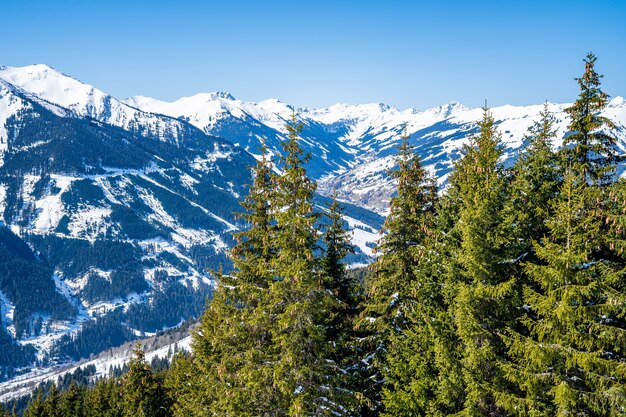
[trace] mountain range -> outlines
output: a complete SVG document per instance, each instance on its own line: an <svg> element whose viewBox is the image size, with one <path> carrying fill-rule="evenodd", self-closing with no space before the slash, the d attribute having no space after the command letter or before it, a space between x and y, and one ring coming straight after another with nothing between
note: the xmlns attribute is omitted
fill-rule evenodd
<svg viewBox="0 0 626 417"><path fill-rule="evenodd" d="M209 134L219 136L237 143L252 154L258 153L262 139L273 153L279 153L286 134L284 123L295 112L304 126L302 133L303 145L312 156L308 172L318 181L320 192L327 195L336 189L341 199L385 215L394 188L387 171L394 167L394 156L405 128L424 163L439 180L440 185L444 185L447 177L463 146L471 135L477 132L477 123L483 116L483 108L468 108L456 102L425 110L411 109L402 110L383 104L338 104L322 109L297 108L273 99L255 103L238 100L228 93L217 92L182 98L173 102L166 102L146 97L133 97L123 101L129 105L149 112L167 115L188 122ZM490 109L502 136L502 142L506 149L505 164L513 163L524 141L527 130L539 117L543 104L526 106L501 106ZM626 101L621 97L615 97L610 102L605 114L616 123L616 133L620 141L620 148L626 151ZM557 136L553 144L558 147L567 133L568 117L564 110L569 104L548 103L548 108L556 117Z"/></svg>
<svg viewBox="0 0 626 417"><path fill-rule="evenodd" d="M321 212L335 190L344 204L346 224L352 228L357 252L349 262L361 265L374 259L372 251L394 187L388 172L394 165L394 155L404 129L429 170L445 185L446 178L468 137L475 133L483 111L454 102L436 108L400 110L384 104L339 104L323 109L295 108L276 99L246 103L225 92L205 93L168 102L142 96L121 100L43 64L18 68L0 67L0 318L0 381L38 364L42 366L88 357L112 346L177 325L201 312L214 284L209 270L230 265L225 251L232 243L231 233L243 226L235 214L251 180L250 172L263 142L274 157L281 153L286 134L285 123L295 114L303 125L301 145L312 155L307 170L318 183L317 204ZM543 104L528 106L504 106L491 109L503 139L506 165L513 162L524 142L526 130L537 118ZM614 121L621 150L626 151L626 101L619 96L612 99L605 113ZM557 119L557 147L567 133L566 104L548 104Z"/></svg>

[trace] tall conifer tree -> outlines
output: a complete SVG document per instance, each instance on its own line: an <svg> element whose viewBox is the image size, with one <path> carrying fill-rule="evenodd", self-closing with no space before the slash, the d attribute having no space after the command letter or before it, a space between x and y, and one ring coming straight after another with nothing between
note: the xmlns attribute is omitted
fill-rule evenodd
<svg viewBox="0 0 626 417"><path fill-rule="evenodd" d="M123 417L164 417L165 415L163 406L164 398L160 395L158 383L149 365L145 361L145 355L140 345L137 345L133 351L133 355L129 363L129 369L123 380L122 398L123 412ZM75 401L69 399L67 407L72 408Z"/></svg>
<svg viewBox="0 0 626 417"><path fill-rule="evenodd" d="M230 253L235 271L229 275L218 273L219 284L194 336L193 343L194 354L191 365L185 357L178 360L174 371L183 375L169 378L168 382L178 386L185 383L185 375L195 375L199 381L199 390L195 391L182 387L181 391L188 394L173 406L182 415L191 411L195 415L230 414L242 416L253 415L259 410L269 410L277 402L271 365L273 360L269 356L271 349L270 318L262 309L269 295L270 284L273 279L273 268L275 228L271 204L274 185L274 174L264 146L254 171L254 179L247 196L242 203L243 211L240 215L248 227L243 231L235 234L236 244Z"/></svg>
<svg viewBox="0 0 626 417"><path fill-rule="evenodd" d="M575 78L579 85L580 91L578 98L573 105L565 110L571 118L571 122L568 128L571 134L565 137L564 145L570 145L565 150L566 155L571 162L571 169L584 176L589 184L603 184L612 182L616 163L622 159L617 152L617 139L607 131L615 127L611 120L599 113L607 106L609 96L600 88L602 75L598 74L595 69L595 65L597 58L593 53L588 53L585 59L585 71L581 78Z"/></svg>
<svg viewBox="0 0 626 417"><path fill-rule="evenodd" d="M409 141L409 137L405 128L397 158L397 169L390 174L397 180L397 195L390 200L390 211L382 231L383 235L377 247L380 256L372 268L372 272L366 282L366 299L362 316L362 325L369 330L370 355L368 359L372 364L372 377L381 386L389 371L388 356L391 336L401 334L408 326L407 313L416 300L412 290L417 274L416 268L420 259L424 254L424 242L432 231L436 198L436 186L425 170ZM379 393L373 392L370 399L374 410L381 408Z"/></svg>
<svg viewBox="0 0 626 417"><path fill-rule="evenodd" d="M539 260L527 263L526 270L532 281L523 294L530 313L524 323L530 334L517 334L511 346L511 353L516 359L511 375L521 388L524 395L520 398L511 399L510 408L536 415L593 415L612 416L623 415L626 409L626 322L626 287L624 283L625 265L621 253L625 240L619 225L624 224L620 185L613 183L617 151L610 131L598 132L603 127L610 127L612 123L598 114L606 102L606 96L599 88L599 77L594 71L595 56L589 54L585 61L585 74L578 80L581 90L580 98L567 111L573 116L570 128L574 133L566 137L562 165L564 181L547 225L549 229L548 239L533 244Z"/></svg>
<svg viewBox="0 0 626 417"><path fill-rule="evenodd" d="M479 125L480 130L464 148L463 155L456 163L450 179L452 192L456 195L458 219L455 226L459 241L457 250L450 252L454 258L447 261L458 265L450 270L453 274L448 284L454 288L453 298L450 302L450 312L460 344L460 356L465 397L462 412L469 416L502 415L503 411L497 402L497 391L508 389L504 378L497 365L506 356L506 349L498 334L514 324L520 304L517 281L512 278L504 249L508 240L503 223L503 208L506 196L506 183L500 159L502 155L500 137L490 111L484 107L484 116Z"/></svg>
<svg viewBox="0 0 626 417"><path fill-rule="evenodd" d="M271 327L274 384L280 395L280 400L274 404L275 410L280 410L290 416L329 415L340 410L332 380L339 370L335 362L327 360L333 355L329 350L324 323L334 300L324 289L323 277L315 254L318 238L315 224L318 217L314 210L313 199L316 185L307 175L304 165L310 158L299 145L299 134L303 126L297 119L295 113L287 125L288 137L284 144L284 151L281 161L282 174L276 179L276 189L272 199L273 211L276 222L276 233L274 241L277 255L273 263L273 280L270 286L269 297L264 300L264 313L272 319Z"/></svg>
<svg viewBox="0 0 626 417"><path fill-rule="evenodd" d="M50 388L44 402L44 406L47 417L60 417L61 413L60 412L60 405L59 394L55 384L53 383Z"/></svg>
<svg viewBox="0 0 626 417"><path fill-rule="evenodd" d="M121 392L119 382L114 379L101 379L96 382L95 386L86 392L84 404L86 417L122 417L122 411L120 401Z"/></svg>
<svg viewBox="0 0 626 417"><path fill-rule="evenodd" d="M321 259L321 270L324 281L324 287L333 297L325 323L327 342L329 346L332 359L338 368L334 383L342 394L335 400L340 402L345 410L345 415L357 415L362 416L364 411L367 407L359 401L373 386L367 378L367 370L361 361L362 351L359 343L360 335L355 329L355 321L357 317L363 293L363 284L352 275L348 273L344 258L349 254L354 253L354 248L350 241L350 233L345 226L345 222L343 218L343 210L334 193L325 213L326 221L322 238L324 249Z"/></svg>
<svg viewBox="0 0 626 417"><path fill-rule="evenodd" d="M46 413L43 396L43 388L38 388L34 396L30 401L24 413L24 417L45 417Z"/></svg>
<svg viewBox="0 0 626 417"><path fill-rule="evenodd" d="M513 177L508 194L508 198L504 208L504 218L510 239L509 257L516 259L527 258L532 248L532 240L539 240L547 234L546 220L551 216L551 203L558 193L561 173L559 169L557 153L552 147L552 142L556 138L555 117L550 113L547 102L540 114L540 118L529 129L525 137L525 146L512 169Z"/></svg>

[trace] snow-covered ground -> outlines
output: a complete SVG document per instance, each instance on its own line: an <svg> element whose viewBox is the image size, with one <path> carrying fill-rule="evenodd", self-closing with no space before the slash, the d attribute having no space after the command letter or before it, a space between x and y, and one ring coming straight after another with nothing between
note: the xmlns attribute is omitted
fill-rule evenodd
<svg viewBox="0 0 626 417"><path fill-rule="evenodd" d="M55 381L66 374L71 374L80 368L84 368L91 365L95 366L96 370L94 378L103 377L108 376L110 368L121 367L130 360L133 348L133 344L127 344L120 348L113 349L101 354L93 360L83 361L76 364L58 366L43 368L36 368L29 372L21 375L10 381L6 382L0 383L0 402L2 402L27 395L38 385L43 382L50 381ZM191 351L191 336L186 336L180 340L173 342L154 350L149 350L145 356L147 362L150 362L155 357L171 359L172 355L177 351ZM148 347L150 346L150 340L142 342Z"/></svg>

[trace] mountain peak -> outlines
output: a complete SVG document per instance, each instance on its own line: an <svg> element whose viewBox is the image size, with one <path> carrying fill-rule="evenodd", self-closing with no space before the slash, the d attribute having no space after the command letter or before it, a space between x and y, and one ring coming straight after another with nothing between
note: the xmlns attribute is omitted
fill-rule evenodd
<svg viewBox="0 0 626 417"><path fill-rule="evenodd" d="M611 107L618 107L626 105L626 100L621 96L616 96L610 100L609 105Z"/></svg>
<svg viewBox="0 0 626 417"><path fill-rule="evenodd" d="M208 94L212 99L222 99L234 101L236 100L236 98L228 92L218 91L214 92L212 92Z"/></svg>

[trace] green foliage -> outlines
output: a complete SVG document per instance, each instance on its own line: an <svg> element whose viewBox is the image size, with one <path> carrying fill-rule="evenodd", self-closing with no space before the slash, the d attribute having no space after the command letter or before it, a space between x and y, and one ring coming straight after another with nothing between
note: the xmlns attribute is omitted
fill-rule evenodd
<svg viewBox="0 0 626 417"><path fill-rule="evenodd" d="M512 170L513 177L509 189L507 202L504 207L504 220L509 237L511 257L516 256L528 257L532 252L532 239L539 240L548 233L546 222L552 211L551 202L558 194L561 181L561 175L557 153L552 149L552 140L556 137L555 120L553 115L549 112L547 102L540 114L541 118L530 127L525 138L525 147L520 154Z"/></svg>
<svg viewBox="0 0 626 417"><path fill-rule="evenodd" d="M85 417L122 417L121 390L119 382L113 379L101 379L96 382L94 387L86 392L84 401Z"/></svg>
<svg viewBox="0 0 626 417"><path fill-rule="evenodd" d="M137 345L133 352L133 356L130 361L128 373L122 378L122 395L121 400L123 417L164 417L168 415L165 405L166 398L163 392L161 385L153 373L149 365L145 361L145 357L141 346Z"/></svg>
<svg viewBox="0 0 626 417"><path fill-rule="evenodd" d="M46 411L43 398L43 389L38 389L34 398L29 404L24 413L24 417L46 417Z"/></svg>
<svg viewBox="0 0 626 417"><path fill-rule="evenodd" d="M389 214L383 228L384 235L377 246L381 256L372 267L372 272L366 281L366 299L362 316L361 326L369 331L369 356L372 366L370 370L371 378L377 381L388 380L390 385L400 389L402 377L399 373L406 369L410 372L416 369L398 368L399 362L403 361L402 355L397 353L398 345L406 342L401 335L410 325L409 315L420 301L416 298L414 289L421 285L431 286L424 281L418 282L418 277L421 273L417 267L429 251L426 242L434 237L435 208L437 192L434 180L428 176L413 148L409 143L409 137L405 131L397 160L398 170L390 172L398 182L397 195L391 199ZM387 390L384 394L384 406L393 413L394 408L404 409L407 404L398 405L400 395ZM375 387L368 392L372 411L377 413L380 408L379 387ZM427 350L431 347L420 346Z"/></svg>
<svg viewBox="0 0 626 417"><path fill-rule="evenodd" d="M595 64L597 57L592 53L588 53L585 59L585 71L582 77L576 79L581 89L578 98L573 105L565 110L571 118L571 122L568 128L572 133L565 138L564 145L571 145L564 150L572 165L572 169L578 174L582 175L590 184L604 184L612 182L612 176L615 170L615 163L622 159L618 153L616 138L606 130L616 128L612 121L606 117L599 114L608 104L608 95L601 90L600 85L602 76L595 71Z"/></svg>

